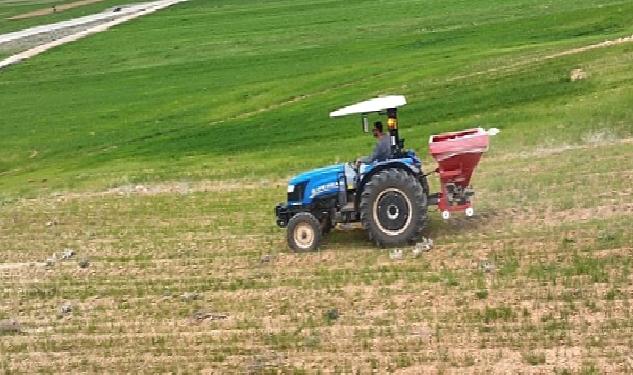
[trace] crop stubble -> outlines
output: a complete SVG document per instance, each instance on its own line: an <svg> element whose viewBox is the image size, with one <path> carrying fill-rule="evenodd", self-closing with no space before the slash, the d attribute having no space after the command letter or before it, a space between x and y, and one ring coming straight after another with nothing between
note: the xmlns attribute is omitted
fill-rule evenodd
<svg viewBox="0 0 633 375"><path fill-rule="evenodd" d="M284 248L283 233L273 226L270 205L283 198L283 189L247 184L246 190L201 188L189 192L156 189L154 194L89 194L61 195L17 202L4 208L0 230L9 261L23 266L1 269L3 306L0 315L20 320L24 332L2 340L3 368L21 371L90 369L128 371L302 369L356 370L447 371L528 371L594 368L613 373L627 370L627 345L631 345L631 234L623 222L630 218L631 189L582 202L585 208L552 209L584 189L590 190L619 179L630 182L631 172L622 169L602 147L591 149L610 169L579 182L571 178L569 189L557 191L547 180L547 171L534 170L530 175L537 185L530 187L523 170L538 165L561 166L577 157L577 150L515 161L516 168L497 179L525 185L523 194L552 189L543 199L512 205L513 196L495 188L495 157L506 159L508 155L493 155L485 160L477 179L481 215L475 220L458 219L446 224L434 217L428 234L434 238L437 248L417 259L408 254L402 262L390 261L386 251L373 248L358 231L334 234L319 254L293 255ZM89 269L80 269L74 258L48 267L36 263L68 246L92 258ZM59 317L56 310L66 301L74 306L71 315ZM339 319L329 320L325 313L335 307L340 313ZM211 319L195 320L196 311L207 312ZM495 266L489 273L480 268L483 260ZM186 293L198 293L192 301L182 297ZM226 319L213 319L214 314L226 315Z"/></svg>

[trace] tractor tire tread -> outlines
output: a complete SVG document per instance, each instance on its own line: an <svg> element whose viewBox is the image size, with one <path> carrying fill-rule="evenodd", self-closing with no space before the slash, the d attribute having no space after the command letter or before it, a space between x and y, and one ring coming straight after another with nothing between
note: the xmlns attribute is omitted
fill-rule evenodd
<svg viewBox="0 0 633 375"><path fill-rule="evenodd" d="M423 187L417 179L412 175L401 169L390 168L379 172L371 178L365 186L361 196L360 209L361 223L369 238L373 242L382 247L397 245L410 242L420 237L425 227L427 220L427 198ZM390 186L399 187L410 193L412 202L419 210L414 221L408 225L413 225L413 229L405 231L405 235L400 235L395 238L390 238L385 234L378 231L374 225L372 212L373 200L379 192Z"/></svg>
<svg viewBox="0 0 633 375"><path fill-rule="evenodd" d="M301 212L296 214L289 220L287 228L287 242L289 247L295 252L304 252L315 251L319 248L322 237L322 231L321 224L315 216L309 212ZM301 222L307 222L311 226L314 231L315 238L313 244L307 249L303 249L298 246L295 242L294 235L294 228Z"/></svg>

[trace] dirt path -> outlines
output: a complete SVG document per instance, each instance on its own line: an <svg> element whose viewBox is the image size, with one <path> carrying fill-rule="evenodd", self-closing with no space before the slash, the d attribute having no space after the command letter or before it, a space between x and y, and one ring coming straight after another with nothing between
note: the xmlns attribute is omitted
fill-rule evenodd
<svg viewBox="0 0 633 375"><path fill-rule="evenodd" d="M141 3L109 10L99 13L50 24L32 27L27 29L21 30L0 35L0 46L12 42L18 41L38 35L63 32L65 30L71 28L99 22L105 22L116 19L119 19L145 11L162 9L162 7L171 5L181 1L175 0L162 0L144 3Z"/></svg>
<svg viewBox="0 0 633 375"><path fill-rule="evenodd" d="M73 2L59 5L54 5L50 7L40 9L26 13L14 16L7 18L7 20L18 20L31 18L48 15L55 13L64 11L82 6L100 2L105 0L81 0Z"/></svg>
<svg viewBox="0 0 633 375"><path fill-rule="evenodd" d="M9 46L13 43L19 43L30 38L41 38L47 35L54 39L14 55L0 61L0 69L7 67L38 55L53 48L78 40L93 34L105 31L112 27L134 19L188 0L159 0L151 2L138 4L127 7L78 18L53 24L40 26L16 32L0 35L0 47ZM64 34L64 30L71 30L70 34ZM60 38L56 38L60 34L64 35Z"/></svg>

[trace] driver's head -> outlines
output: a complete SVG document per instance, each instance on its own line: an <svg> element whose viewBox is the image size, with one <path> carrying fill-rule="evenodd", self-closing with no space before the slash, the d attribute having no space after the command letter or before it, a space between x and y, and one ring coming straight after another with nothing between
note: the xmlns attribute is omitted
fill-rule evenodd
<svg viewBox="0 0 633 375"><path fill-rule="evenodd" d="M381 136L383 133L383 127L382 122L378 121L376 121L372 130L373 136L377 138Z"/></svg>

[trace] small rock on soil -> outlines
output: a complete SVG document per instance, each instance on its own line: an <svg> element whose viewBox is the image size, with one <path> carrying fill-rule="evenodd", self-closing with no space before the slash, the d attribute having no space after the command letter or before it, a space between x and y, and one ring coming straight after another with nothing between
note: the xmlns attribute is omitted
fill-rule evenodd
<svg viewBox="0 0 633 375"><path fill-rule="evenodd" d="M65 303L60 306L59 311L61 315L65 315L70 314L73 310L73 308L71 304L69 303Z"/></svg>

